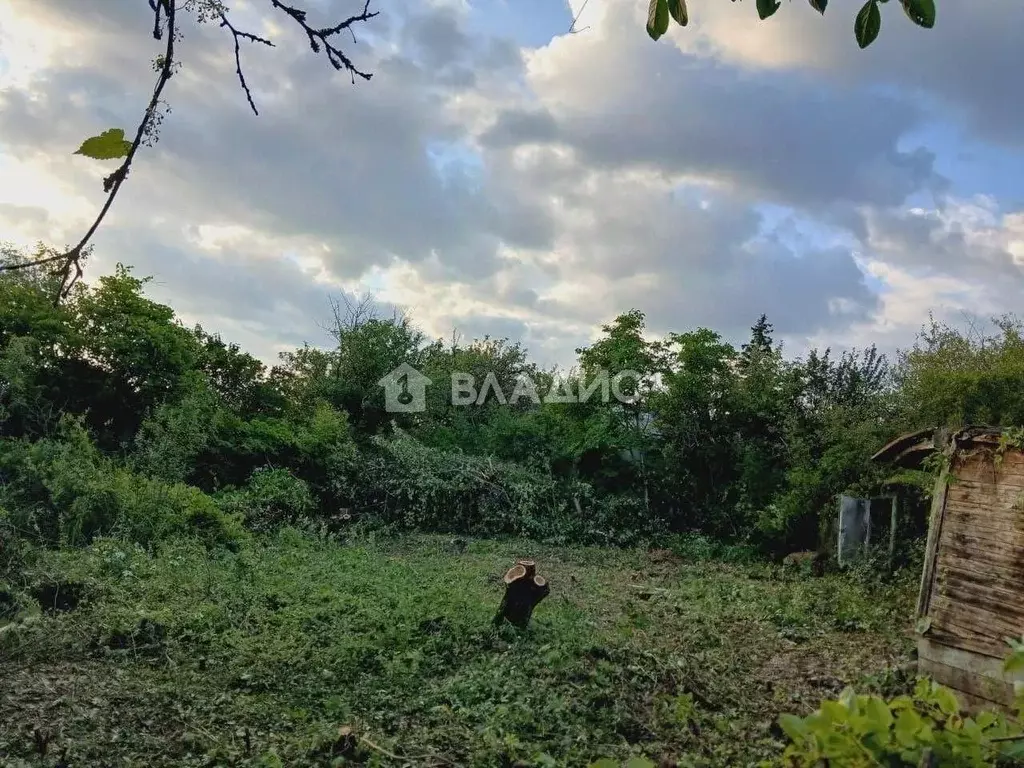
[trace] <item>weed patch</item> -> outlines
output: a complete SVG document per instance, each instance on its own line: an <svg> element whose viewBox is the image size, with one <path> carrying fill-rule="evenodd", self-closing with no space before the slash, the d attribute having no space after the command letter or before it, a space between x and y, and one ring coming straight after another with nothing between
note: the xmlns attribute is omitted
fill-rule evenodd
<svg viewBox="0 0 1024 768"><path fill-rule="evenodd" d="M597 548L558 548L521 541L468 540L456 552L444 537L414 536L341 545L285 530L273 540L257 541L235 552L213 551L187 540L164 542L151 553L116 540L101 539L85 550L41 554L26 575L29 584L48 573L61 583L96 586L75 608L8 624L0 634L0 719L12 725L0 732L0 752L25 761L38 758L44 740L47 765L112 764L131 766L403 764L415 765L524 766L586 765L601 756L624 760L636 754L686 765L747 765L779 753L783 744L771 727L779 712L809 713L823 697L907 659L912 644L906 632L913 584L873 588L832 575L813 580L793 578L777 567ZM490 626L503 590L499 577L511 563L526 556L536 560L553 588L525 631ZM786 638L787 627L807 636L802 644Z"/></svg>

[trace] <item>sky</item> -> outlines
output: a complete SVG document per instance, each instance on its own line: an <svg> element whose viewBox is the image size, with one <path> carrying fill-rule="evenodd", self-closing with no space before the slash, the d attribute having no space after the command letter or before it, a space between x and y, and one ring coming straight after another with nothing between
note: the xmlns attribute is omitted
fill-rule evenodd
<svg viewBox="0 0 1024 768"><path fill-rule="evenodd" d="M939 0L935 29L917 29L894 2L884 5L881 35L869 49L858 49L852 30L857 3L831 3L823 18L805 2L785 3L772 19L760 23L753 2L689 0L691 23L654 42L646 35L644 0L547 0L373 0L379 14L342 47L373 79L355 84L313 52L296 24L262 0L228 3L235 26L272 38L276 47L243 46L243 63L260 115L253 115L237 82L231 36L216 24L184 19L179 69L164 91L169 105L155 146L143 148L96 242L85 276L92 281L121 262L150 277L149 295L272 364L283 349L329 343L330 300L372 293L383 312L404 311L431 337L505 337L522 342L541 363L567 365L617 314L636 308L645 312L652 336L709 327L738 344L763 312L792 355L822 346L844 349L875 344L888 353L910 345L930 314L958 327L1020 309L1024 286L1024 103L1018 77L1024 65L1024 5L1017 0ZM73 155L83 139L115 126L133 133L154 83L152 17L145 0L0 0L0 240L61 246L78 240L103 202L102 179L116 164ZM295 0L319 27L356 11L355 0Z"/></svg>

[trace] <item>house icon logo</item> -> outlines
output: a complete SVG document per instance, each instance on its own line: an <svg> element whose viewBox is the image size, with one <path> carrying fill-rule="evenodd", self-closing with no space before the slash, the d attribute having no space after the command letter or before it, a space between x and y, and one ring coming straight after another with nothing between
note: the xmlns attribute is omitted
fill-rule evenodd
<svg viewBox="0 0 1024 768"><path fill-rule="evenodd" d="M402 364L381 378L377 384L385 389L385 411L398 413L423 412L426 408L426 399L425 394L426 386L432 383L432 380L407 363Z"/></svg>

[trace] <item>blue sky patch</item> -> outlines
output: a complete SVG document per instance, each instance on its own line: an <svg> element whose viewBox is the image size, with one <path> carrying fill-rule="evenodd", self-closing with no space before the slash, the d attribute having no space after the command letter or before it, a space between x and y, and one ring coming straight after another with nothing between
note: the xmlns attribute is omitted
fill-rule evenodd
<svg viewBox="0 0 1024 768"><path fill-rule="evenodd" d="M483 161L477 152L464 144L457 142L435 141L429 144L426 151L431 163L441 179L447 184L469 184L474 187L478 186L486 170Z"/></svg>
<svg viewBox="0 0 1024 768"><path fill-rule="evenodd" d="M562 0L471 0L471 11L467 26L470 32L482 36L511 37L523 48L536 48L546 46L552 38L568 31L572 19L567 3Z"/></svg>

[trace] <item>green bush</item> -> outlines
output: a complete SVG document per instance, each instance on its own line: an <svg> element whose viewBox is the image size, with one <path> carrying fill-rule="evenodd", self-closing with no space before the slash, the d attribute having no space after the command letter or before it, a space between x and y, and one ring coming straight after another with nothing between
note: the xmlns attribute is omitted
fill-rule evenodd
<svg viewBox="0 0 1024 768"><path fill-rule="evenodd" d="M641 497L623 494L605 496L594 499L589 507L585 509L583 519L574 518L572 528L575 540L584 541L588 543L624 546L636 546L645 541L667 532L667 526L664 520L648 512Z"/></svg>
<svg viewBox="0 0 1024 768"><path fill-rule="evenodd" d="M427 445L397 429L392 437L374 437L358 463L349 464L352 505L365 525L369 519L380 525L398 529L488 535L522 536L555 543L576 543L633 545L664 530L663 523L645 510L642 499L628 495L598 496L591 484L557 478L553 474L519 464Z"/></svg>
<svg viewBox="0 0 1024 768"><path fill-rule="evenodd" d="M223 492L216 497L221 507L243 517L247 527L258 532L271 532L286 526L296 526L308 521L317 505L306 483L285 469L263 467L254 471L246 485L241 488Z"/></svg>
<svg viewBox="0 0 1024 768"><path fill-rule="evenodd" d="M61 516L61 539L63 544L78 545L87 543L97 536L114 535L144 544L151 544L174 534L193 533L213 545L235 545L244 535L238 517L222 510L213 499L195 488L181 483L168 483L139 475L115 466L99 467L82 485L63 489L64 495L56 504Z"/></svg>
<svg viewBox="0 0 1024 768"><path fill-rule="evenodd" d="M923 677L909 696L899 696L888 701L878 696L855 694L852 689L845 690L838 699L825 701L817 711L806 717L783 715L778 722L791 741L782 758L782 763L790 768L816 768L822 765L840 765L852 768L875 766L908 766L935 765L952 768L981 768L1024 758L1024 734L1017 723L1000 713L985 711L974 717L962 717L960 705L953 691Z"/></svg>
<svg viewBox="0 0 1024 768"><path fill-rule="evenodd" d="M135 473L101 455L78 419L64 418L60 424L57 437L31 443L23 440L7 440L0 444L0 470L10 478L2 493L13 529L44 544L71 546L84 545L99 536L115 535L148 545L171 534L194 534L211 544L236 544L244 533L238 518L221 510L213 499L197 489L181 483L170 483Z"/></svg>
<svg viewBox="0 0 1024 768"><path fill-rule="evenodd" d="M23 563L25 550L28 548L26 538L15 526L12 516L8 510L0 505L0 589L4 582L20 573Z"/></svg>
<svg viewBox="0 0 1024 768"><path fill-rule="evenodd" d="M393 437L374 437L360 464L352 466L353 505L363 519L370 517L385 525L428 531L524 535L546 539L558 534L560 525L564 527L570 500L554 478L516 464L428 446L397 429Z"/></svg>
<svg viewBox="0 0 1024 768"><path fill-rule="evenodd" d="M693 533L691 534L680 534L669 537L664 540L664 545L685 560L694 561L716 561L740 564L748 564L757 562L761 560L759 550L751 545L737 544L730 544L704 534Z"/></svg>
<svg viewBox="0 0 1024 768"><path fill-rule="evenodd" d="M162 405L148 418L143 421L134 441L134 452L131 458L131 466L140 473L171 482L183 482L189 480L193 472L197 457L205 450L211 439L214 427L217 408L216 395L201 382L196 382L185 396L177 402Z"/></svg>

